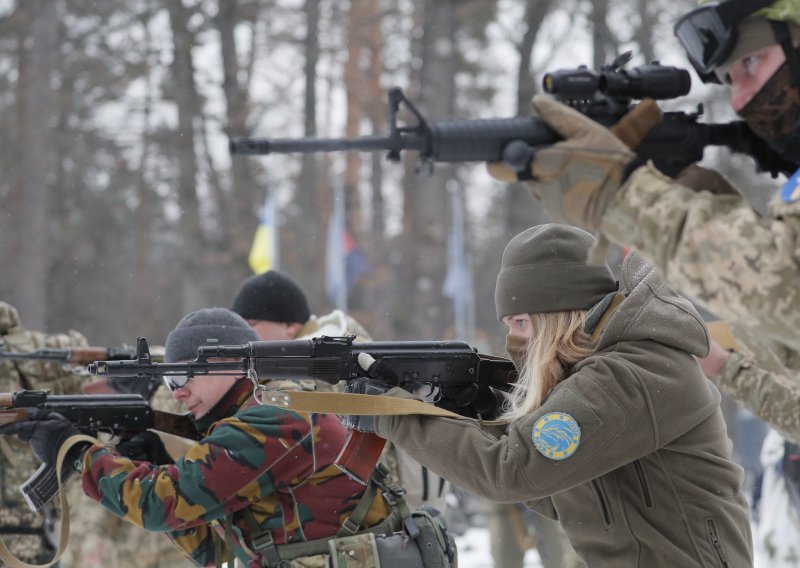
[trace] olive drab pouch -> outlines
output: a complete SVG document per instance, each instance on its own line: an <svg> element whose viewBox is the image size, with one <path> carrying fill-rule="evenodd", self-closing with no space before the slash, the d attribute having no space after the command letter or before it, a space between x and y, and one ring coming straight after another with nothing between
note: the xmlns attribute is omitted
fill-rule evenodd
<svg viewBox="0 0 800 568"><path fill-rule="evenodd" d="M406 522L405 531L418 548L422 559L422 567L427 568L455 568L457 564L456 550L454 541L448 532L445 519L437 509L431 506L423 505L414 511ZM413 535L414 527L419 531L417 535Z"/></svg>
<svg viewBox="0 0 800 568"><path fill-rule="evenodd" d="M389 534L364 533L330 540L331 560L331 568L455 568L456 563L454 542L448 533L444 519L437 509L429 506L423 506L413 512L405 521L402 531Z"/></svg>

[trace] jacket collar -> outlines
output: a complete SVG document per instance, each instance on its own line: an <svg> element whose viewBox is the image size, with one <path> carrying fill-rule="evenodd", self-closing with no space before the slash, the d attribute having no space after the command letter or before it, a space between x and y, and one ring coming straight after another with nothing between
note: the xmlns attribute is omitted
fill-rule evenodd
<svg viewBox="0 0 800 568"><path fill-rule="evenodd" d="M252 395L252 385L250 381L245 378L236 381L234 384L220 400L208 413L199 419L193 419L193 423L199 432L204 433L216 422L222 419L230 417L236 413Z"/></svg>

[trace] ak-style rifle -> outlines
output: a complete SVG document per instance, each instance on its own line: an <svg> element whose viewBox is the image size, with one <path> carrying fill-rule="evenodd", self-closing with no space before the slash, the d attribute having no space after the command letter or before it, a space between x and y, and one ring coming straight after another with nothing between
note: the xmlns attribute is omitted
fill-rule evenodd
<svg viewBox="0 0 800 568"><path fill-rule="evenodd" d="M293 379L314 379L333 384L346 380L350 391L357 392L365 379L379 381L389 387L399 386L411 392L433 395L433 404L464 416L490 418L497 414L500 395L497 391L509 391L517 376L513 363L507 360L481 355L466 343L454 341L417 341L354 343L354 337L323 337L298 340L256 341L241 345L199 347L196 360L179 363L155 363L150 359L146 338L139 338L137 344L137 359L128 361L104 361L91 364L88 371L99 376L146 379L154 377L186 377L240 374L249 377L257 391L261 380L284 378ZM367 480L386 441L371 435L369 444L362 433L353 431L348 442L336 462L342 470L361 480ZM363 355L370 355L372 363L366 371L358 359Z"/></svg>
<svg viewBox="0 0 800 568"><path fill-rule="evenodd" d="M50 395L47 390L25 390L12 393L0 393L0 425L27 420L29 408L36 408L59 413L74 424L82 433L94 436L102 432L126 439L145 430L150 429L194 440L201 438L188 415L181 415L155 410L140 395L128 394L106 395ZM54 498L58 491L56 464L42 463L38 470L21 486L22 493L32 510L37 511L41 509Z"/></svg>

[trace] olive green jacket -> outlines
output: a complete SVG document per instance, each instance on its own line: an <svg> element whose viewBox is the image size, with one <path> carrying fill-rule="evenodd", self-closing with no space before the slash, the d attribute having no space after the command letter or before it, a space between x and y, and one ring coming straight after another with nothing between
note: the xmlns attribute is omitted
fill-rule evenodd
<svg viewBox="0 0 800 568"><path fill-rule="evenodd" d="M703 376L692 355L704 356L709 348L707 330L693 307L667 287L651 267L632 254L623 265L621 288L624 298L604 322L593 354L577 365L533 414L504 428L484 428L476 421L415 416L377 417L376 433L389 439L420 462L460 486L498 502L526 501L534 511L560 520L577 553L591 567L751 567L752 550L748 506L741 493L742 469L730 461L731 446L719 406L719 393Z"/></svg>

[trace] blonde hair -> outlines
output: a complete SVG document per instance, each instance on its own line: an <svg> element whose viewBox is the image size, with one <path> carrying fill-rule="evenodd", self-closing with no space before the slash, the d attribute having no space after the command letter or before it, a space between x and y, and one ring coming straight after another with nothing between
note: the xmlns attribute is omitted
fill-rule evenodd
<svg viewBox="0 0 800 568"><path fill-rule="evenodd" d="M566 370L587 357L594 351L590 335L583 331L586 315L586 311L565 311L548 313L530 314L532 327L532 336L527 345L524 363L501 418L512 421L522 418L537 410L548 393L563 379Z"/></svg>

